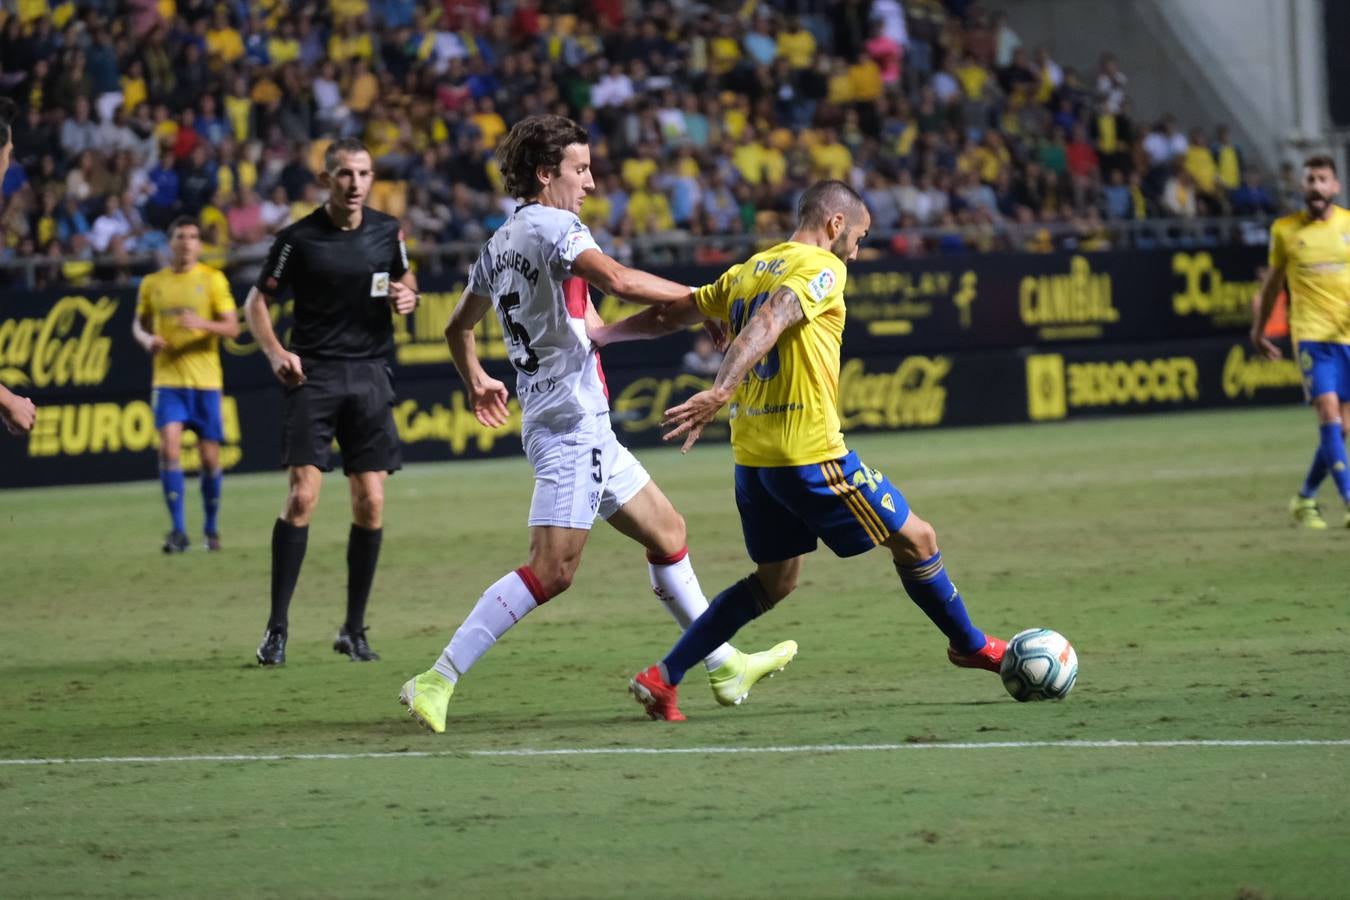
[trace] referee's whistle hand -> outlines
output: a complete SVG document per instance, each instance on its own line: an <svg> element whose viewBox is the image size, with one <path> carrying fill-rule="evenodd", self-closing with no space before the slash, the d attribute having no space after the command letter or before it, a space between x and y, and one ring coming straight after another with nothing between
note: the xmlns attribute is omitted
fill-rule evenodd
<svg viewBox="0 0 1350 900"><path fill-rule="evenodd" d="M295 354L285 351L280 351L270 360L274 374L282 384L289 386L297 386L304 383L306 379L300 358Z"/></svg>
<svg viewBox="0 0 1350 900"><path fill-rule="evenodd" d="M416 291L401 282L392 282L389 288L389 301L394 311L401 315L407 315L415 310L418 300L418 295Z"/></svg>

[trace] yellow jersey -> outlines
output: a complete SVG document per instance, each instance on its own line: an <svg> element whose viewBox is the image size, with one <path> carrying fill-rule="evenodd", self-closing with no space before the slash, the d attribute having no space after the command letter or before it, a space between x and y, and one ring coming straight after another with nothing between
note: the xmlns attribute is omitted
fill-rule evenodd
<svg viewBox="0 0 1350 900"><path fill-rule="evenodd" d="M182 313L190 311L207 320L214 320L223 314L235 310L236 306L224 273L200 263L181 275L168 267L145 277L140 285L136 314L138 319L151 318L149 331L163 338L169 346L153 356L153 386L213 390L223 389L223 376L219 352L220 338L216 335L180 326L177 319Z"/></svg>
<svg viewBox="0 0 1350 900"><path fill-rule="evenodd" d="M845 264L823 247L788 241L762 251L695 292L694 301L705 316L730 322L732 334L737 334L778 288L791 288L800 301L806 319L781 333L775 347L752 368L734 394L731 405L731 438L735 463L748 466L775 467L810 465L846 455L838 410L840 357L845 319Z"/></svg>
<svg viewBox="0 0 1350 900"><path fill-rule="evenodd" d="M1290 328L1294 340L1350 344L1350 210L1333 205L1330 216L1325 220L1309 218L1306 212L1295 213L1276 220L1271 229L1269 259L1271 267L1284 269L1290 295Z"/></svg>

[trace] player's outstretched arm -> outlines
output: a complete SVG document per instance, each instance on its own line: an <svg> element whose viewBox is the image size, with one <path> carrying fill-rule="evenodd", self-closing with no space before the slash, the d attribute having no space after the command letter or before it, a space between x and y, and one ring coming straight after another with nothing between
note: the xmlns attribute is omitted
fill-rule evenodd
<svg viewBox="0 0 1350 900"><path fill-rule="evenodd" d="M305 376L300 358L283 347L273 328L269 307L271 299L255 287L250 290L244 306L245 319L252 334L265 355L274 374L284 385L294 386L305 383Z"/></svg>
<svg viewBox="0 0 1350 900"><path fill-rule="evenodd" d="M687 452L699 438L704 427L714 420L717 413L728 401L749 370L773 348L781 334L788 328L803 321L805 316L800 300L792 289L781 286L754 314L729 346L712 387L696 394L683 403L665 411L663 426L672 426L663 439L669 442L683 436L682 452Z"/></svg>
<svg viewBox="0 0 1350 900"><path fill-rule="evenodd" d="M491 307L491 300L466 289L451 316L445 330L445 334L454 365L466 389L475 417L481 424L491 427L500 427L509 420L508 400L510 395L504 383L488 375L477 356L474 328Z"/></svg>
<svg viewBox="0 0 1350 900"><path fill-rule="evenodd" d="M588 312L587 321L588 336L598 347L626 341L643 340L663 336L706 321L707 317L701 312L692 297L683 300L653 306L612 324L605 325L597 314L593 319Z"/></svg>
<svg viewBox="0 0 1350 900"><path fill-rule="evenodd" d="M1282 356L1281 349L1266 337L1264 331L1280 294L1285 285L1285 268L1281 265L1271 265L1257 295L1253 301L1253 323L1250 335L1250 340L1254 348L1268 359L1278 359Z"/></svg>
<svg viewBox="0 0 1350 900"><path fill-rule="evenodd" d="M25 434L31 431L34 425L36 416L36 407L31 399L14 394L4 386L0 384L0 420L11 433L17 435Z"/></svg>
<svg viewBox="0 0 1350 900"><path fill-rule="evenodd" d="M647 304L673 303L690 298L693 292L691 288L643 271L626 267L602 252L593 248L582 251L572 263L572 274L583 279L606 293L615 295L630 301Z"/></svg>

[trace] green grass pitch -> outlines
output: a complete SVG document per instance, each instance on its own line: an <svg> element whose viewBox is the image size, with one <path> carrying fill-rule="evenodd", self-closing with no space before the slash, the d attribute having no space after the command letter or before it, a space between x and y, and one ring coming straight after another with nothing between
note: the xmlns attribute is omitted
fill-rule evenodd
<svg viewBox="0 0 1350 900"><path fill-rule="evenodd" d="M1073 639L1082 663L1077 689L1063 704L1015 704L992 675L950 667L942 638L904 596L883 552L848 561L814 553L796 595L736 638L748 650L793 637L802 647L794 664L736 709L717 708L696 670L684 684L684 725L649 723L624 691L628 675L662 655L677 631L650 594L641 549L599 526L571 591L531 615L461 683L444 737L420 732L394 700L401 681L428 666L485 586L524 560L530 475L524 459L414 466L389 481L384 548L369 622L381 663L351 664L328 649L342 614L348 499L340 475L326 481L292 615L288 666L265 672L250 664L266 617L270 527L286 490L281 474L227 477L223 504L224 553L162 557L163 513L155 483L0 493L0 760L335 754L343 758L0 765L0 895L7 897L953 897L1322 898L1345 895L1350 876L1348 642L1350 541L1329 483L1322 494L1332 529L1316 534L1291 528L1285 509L1315 445L1311 413L1291 408L857 437L850 444L900 486L916 510L936 526L948 565L978 625L1004 636L1034 624L1054 627ZM710 596L749 570L731 497L729 450L703 445L687 456L660 449L638 454L688 520L692 559ZM947 748L935 745L1039 741L1195 741L1342 741L1341 745ZM798 747L892 745L889 749L647 754L629 750ZM507 756L518 749L613 751L602 754ZM200 500L192 490L188 521L199 531Z"/></svg>

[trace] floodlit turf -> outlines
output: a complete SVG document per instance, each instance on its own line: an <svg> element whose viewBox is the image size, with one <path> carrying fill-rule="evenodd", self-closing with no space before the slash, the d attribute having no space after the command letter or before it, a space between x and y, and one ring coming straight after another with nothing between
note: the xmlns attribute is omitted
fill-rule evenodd
<svg viewBox="0 0 1350 900"><path fill-rule="evenodd" d="M384 550L370 620L382 663L351 664L328 650L343 605L346 489L337 476L327 481L293 610L288 667L264 672L249 664L266 617L270 527L285 490L281 475L227 477L222 520L226 552L163 558L157 547L165 526L156 483L0 493L1 759L447 751L438 757L0 766L0 896L192 897L1310 897L1344 896L1350 877L1350 816L1344 803L1350 746L901 749L843 752L505 757L454 754L460 751L1020 742L1030 740L1349 739L1346 576L1350 542L1329 484L1322 495L1332 530L1314 534L1290 528L1284 508L1310 458L1316 433L1307 409L1283 409L860 437L850 444L903 488L915 509L936 525L945 556L978 624L1004 636L1033 624L1054 627L1074 640L1083 666L1075 693L1063 704L1014 704L991 675L949 667L940 636L904 596L883 554L843 562L820 552L808 560L798 593L737 638L749 650L794 637L800 657L739 709L718 708L697 670L683 687L684 725L651 724L623 690L630 673L662 655L677 631L650 595L641 551L608 529L597 529L573 590L535 613L462 681L444 737L419 732L395 701L400 681L428 666L484 586L523 561L530 471L523 459L412 467L389 482ZM748 571L731 497L729 451L712 445L685 456L657 449L639 455L688 520L693 561L709 594Z"/></svg>

